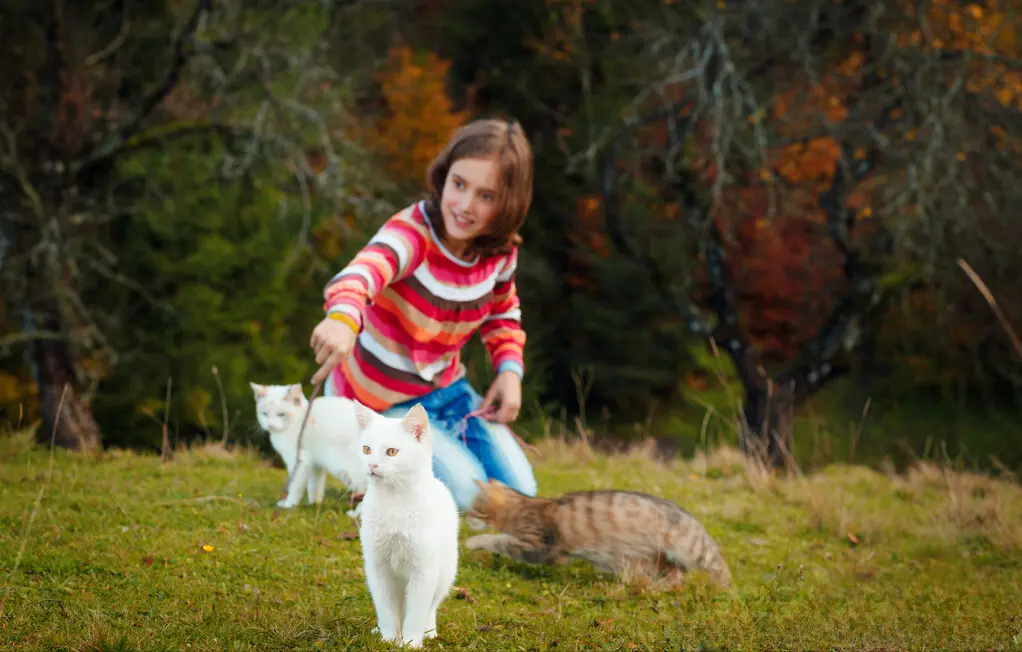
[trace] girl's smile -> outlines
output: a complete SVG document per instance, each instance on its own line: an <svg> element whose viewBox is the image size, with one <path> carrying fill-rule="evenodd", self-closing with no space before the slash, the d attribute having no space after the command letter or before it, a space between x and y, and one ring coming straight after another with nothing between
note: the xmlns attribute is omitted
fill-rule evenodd
<svg viewBox="0 0 1022 652"><path fill-rule="evenodd" d="M487 233L498 208L497 204L500 166L494 158L463 158L456 161L449 170L440 202L445 231L444 245L455 256L461 258L474 238Z"/></svg>

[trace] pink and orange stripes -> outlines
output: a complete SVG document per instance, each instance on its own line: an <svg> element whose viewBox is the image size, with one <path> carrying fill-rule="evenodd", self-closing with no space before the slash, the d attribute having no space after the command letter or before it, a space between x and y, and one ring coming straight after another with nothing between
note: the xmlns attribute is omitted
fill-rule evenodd
<svg viewBox="0 0 1022 652"><path fill-rule="evenodd" d="M515 283L517 252L466 262L453 257L439 241L426 218L424 202L416 203L391 217L356 256L324 289L325 311L354 326L359 335L353 355L330 374L333 393L353 398L378 411L447 386L465 375L460 353L470 336L478 330L495 370L524 374L523 350L526 340Z"/></svg>

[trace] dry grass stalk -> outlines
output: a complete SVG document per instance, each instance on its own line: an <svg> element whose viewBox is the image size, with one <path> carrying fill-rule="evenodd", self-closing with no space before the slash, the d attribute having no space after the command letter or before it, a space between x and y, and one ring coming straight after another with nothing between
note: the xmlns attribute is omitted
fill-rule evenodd
<svg viewBox="0 0 1022 652"><path fill-rule="evenodd" d="M957 259L958 264L969 277L988 303L1011 340L1019 357L1022 358L1022 343L1012 327L1009 323L998 305L996 299L979 276L968 263L961 259Z"/></svg>

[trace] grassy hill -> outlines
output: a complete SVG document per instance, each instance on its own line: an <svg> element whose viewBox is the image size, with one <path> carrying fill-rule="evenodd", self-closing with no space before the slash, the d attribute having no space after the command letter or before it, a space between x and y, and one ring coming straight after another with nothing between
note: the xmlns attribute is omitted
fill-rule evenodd
<svg viewBox="0 0 1022 652"><path fill-rule="evenodd" d="M1022 649L1022 491L1016 483L919 464L903 475L887 475L860 467L833 465L809 476L775 477L746 464L734 450L722 447L688 460L657 461L648 445L615 455L596 454L583 443L549 439L533 455L542 492L550 496L567 490L610 487L642 490L677 501L698 517L721 544L735 576L735 588L722 592L694 573L683 588L668 591L656 586L626 585L596 574L582 562L557 569L516 564L481 552L464 551L456 590L439 612L439 638L427 644L428 649L528 650L829 649ZM113 450L92 458L34 448L25 433L0 438L0 650L317 650L387 649L369 631L376 624L362 571L360 547L335 480L323 506L284 511L273 508L286 475L250 450L225 450L216 444L179 452L165 464L157 457Z"/></svg>

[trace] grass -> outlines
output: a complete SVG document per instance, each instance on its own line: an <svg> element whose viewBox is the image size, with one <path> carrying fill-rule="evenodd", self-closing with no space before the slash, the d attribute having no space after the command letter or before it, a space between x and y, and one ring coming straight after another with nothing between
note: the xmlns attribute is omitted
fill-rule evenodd
<svg viewBox="0 0 1022 652"><path fill-rule="evenodd" d="M1022 490L1016 483L921 462L901 476L848 465L831 465L811 474L780 477L762 472L725 446L689 459L658 460L647 443L614 455L597 453L580 441L553 438L538 442L536 469L543 494L602 487L638 489L673 499L696 515L720 542L736 579L731 591L717 590L704 575L692 574L684 587L673 591L612 580L579 563L561 568L530 566L464 550L455 592L440 610L438 639L427 644L430 649L524 650L833 649L1022 649ZM286 476L250 449L223 449L219 444L182 450L164 464L159 457L112 450L94 457L54 452L34 447L25 433L0 438L0 650L319 650L386 649L369 631L376 623L363 575L359 542L334 481L322 506L283 511L272 508Z"/></svg>

